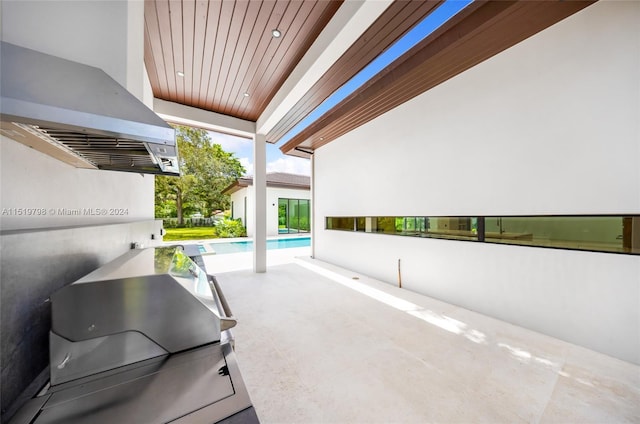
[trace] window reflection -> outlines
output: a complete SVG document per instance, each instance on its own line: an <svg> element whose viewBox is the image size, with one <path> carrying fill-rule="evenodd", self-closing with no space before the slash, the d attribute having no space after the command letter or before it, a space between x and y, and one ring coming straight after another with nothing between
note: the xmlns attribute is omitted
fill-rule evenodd
<svg viewBox="0 0 640 424"><path fill-rule="evenodd" d="M354 231L355 228L354 223L354 217L326 217L326 229L337 230Z"/></svg>
<svg viewBox="0 0 640 424"><path fill-rule="evenodd" d="M368 217L326 217L326 229L333 230L355 231L417 237L436 238L531 246L633 254L640 254L640 216L502 216L458 217L396 216Z"/></svg>
<svg viewBox="0 0 640 424"><path fill-rule="evenodd" d="M553 217L486 217L485 224L485 241L536 246L566 248L585 250L623 252L623 217L605 217L555 216Z"/></svg>
<svg viewBox="0 0 640 424"><path fill-rule="evenodd" d="M310 231L310 201L306 199L296 199L278 198L278 222L279 234L305 233Z"/></svg>

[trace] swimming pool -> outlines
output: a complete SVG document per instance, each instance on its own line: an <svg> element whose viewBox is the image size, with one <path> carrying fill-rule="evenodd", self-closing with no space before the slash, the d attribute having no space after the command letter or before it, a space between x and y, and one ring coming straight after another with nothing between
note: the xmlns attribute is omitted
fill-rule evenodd
<svg viewBox="0 0 640 424"><path fill-rule="evenodd" d="M199 245L199 248L202 253L209 253L222 254L249 252L253 250L253 241L240 241L238 242L208 243L207 246ZM267 245L267 250L302 247L306 247L310 246L311 237L301 237L299 238L275 239L265 241Z"/></svg>

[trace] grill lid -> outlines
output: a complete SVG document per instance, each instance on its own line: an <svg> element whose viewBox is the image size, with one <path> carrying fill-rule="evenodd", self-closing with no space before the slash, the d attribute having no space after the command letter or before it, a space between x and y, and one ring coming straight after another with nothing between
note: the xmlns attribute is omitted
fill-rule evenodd
<svg viewBox="0 0 640 424"><path fill-rule="evenodd" d="M131 250L83 277L53 293L51 297L50 369L52 383L56 384L166 354L179 352L220 341L224 330L235 324L222 294L218 289L215 282L177 246Z"/></svg>

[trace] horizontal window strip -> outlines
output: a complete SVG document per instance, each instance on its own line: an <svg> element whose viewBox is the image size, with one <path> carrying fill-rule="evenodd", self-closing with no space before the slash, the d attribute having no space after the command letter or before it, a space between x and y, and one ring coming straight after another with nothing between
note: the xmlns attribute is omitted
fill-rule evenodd
<svg viewBox="0 0 640 424"><path fill-rule="evenodd" d="M563 216L425 216L325 217L325 229L415 237L482 242L526 246L640 255L640 215L600 215Z"/></svg>

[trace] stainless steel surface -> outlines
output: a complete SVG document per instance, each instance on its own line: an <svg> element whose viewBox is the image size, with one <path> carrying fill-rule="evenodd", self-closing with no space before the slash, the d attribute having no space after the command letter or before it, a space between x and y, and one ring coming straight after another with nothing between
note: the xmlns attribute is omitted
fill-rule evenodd
<svg viewBox="0 0 640 424"><path fill-rule="evenodd" d="M141 333L132 331L127 331L122 333L87 340L75 343L65 339L52 332L50 334L50 368L51 384L56 385L82 377L115 368L121 367L125 365L168 354L168 352Z"/></svg>
<svg viewBox="0 0 640 424"><path fill-rule="evenodd" d="M175 130L124 88L100 69L35 51L11 44L2 42L0 47L1 59L0 81L1 125L3 134L17 141L30 146L77 167L146 173L175 175L179 174L175 136Z"/></svg>
<svg viewBox="0 0 640 424"><path fill-rule="evenodd" d="M1 254L0 259L0 335L0 361L3 365L0 388L3 421L14 415L27 400L36 395L49 378L49 332L51 328L51 304L48 300L53 292L128 251L130 240L148 240L149 234L159 234L159 222L154 220L68 228L16 230L3 229L0 233ZM34 380L42 380L32 386Z"/></svg>
<svg viewBox="0 0 640 424"><path fill-rule="evenodd" d="M174 421L177 424L205 424L214 423L252 406L251 400L240 372L235 354L230 344L223 344L222 347L225 356L227 367L234 389L234 396L206 406ZM258 423L257 419L249 421L243 424L249 424Z"/></svg>
<svg viewBox="0 0 640 424"><path fill-rule="evenodd" d="M90 383L84 384L81 392L78 386L69 387L52 393L37 419L36 423L90 423L94 424L131 423L165 423L185 417L183 422L195 423L200 421L185 418L186 415L204 408L209 408L204 422L213 423L252 405L246 399L232 398L232 402L222 402L233 396L236 382L232 380L229 369L229 361L224 357L232 352L228 345L212 344L205 347L170 356L160 367L140 377L140 369L127 370L105 379L97 379Z"/></svg>
<svg viewBox="0 0 640 424"><path fill-rule="evenodd" d="M170 353L180 351L220 340L220 316L206 277L206 273L196 266L178 247L131 250L114 261L77 281L52 294L52 332L73 342L77 342L117 334L126 331L138 331Z"/></svg>
<svg viewBox="0 0 640 424"><path fill-rule="evenodd" d="M12 423L149 423L213 423L226 420L230 424L241 420L258 421L235 359L232 334L219 328L235 325L230 308L213 277L200 268L178 246L131 251L51 295L52 325L50 336L51 385L24 406Z"/></svg>
<svg viewBox="0 0 640 424"><path fill-rule="evenodd" d="M237 322L232 313L229 305L225 297L214 276L208 274L207 276L210 286L212 293L217 294L216 298L219 300L219 309L223 311L223 315L221 318L221 331L228 330L236 326Z"/></svg>
<svg viewBox="0 0 640 424"><path fill-rule="evenodd" d="M42 407L48 400L50 397L50 395L44 395L42 396L36 397L28 401L11 419L10 424L28 424L32 423L36 416L39 414Z"/></svg>

